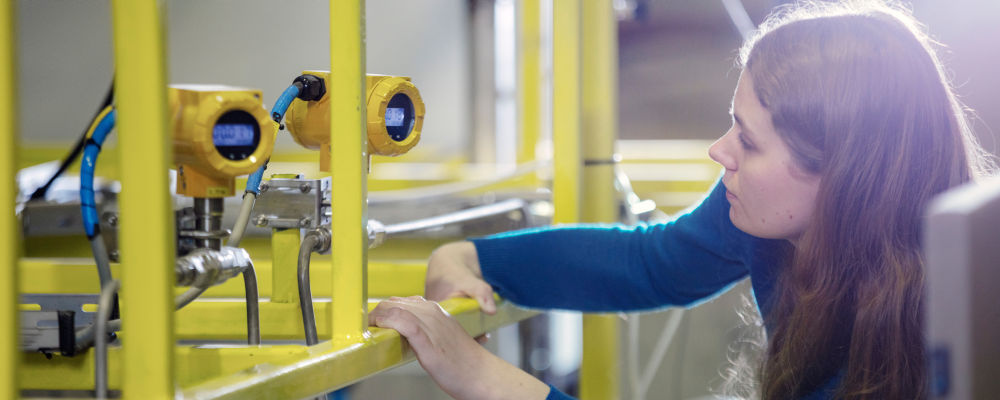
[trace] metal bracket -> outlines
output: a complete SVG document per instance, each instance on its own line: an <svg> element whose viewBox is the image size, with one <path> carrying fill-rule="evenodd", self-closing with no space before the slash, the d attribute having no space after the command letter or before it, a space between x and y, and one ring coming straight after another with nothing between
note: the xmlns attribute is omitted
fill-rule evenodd
<svg viewBox="0 0 1000 400"><path fill-rule="evenodd" d="M72 333L75 327L82 327L93 323L95 313L83 311L83 305L88 304L97 304L99 296L86 294L22 294L20 304L38 304L41 311L20 311L20 349L27 351L62 351L66 355L72 356L71 348L73 344L67 333Z"/></svg>
<svg viewBox="0 0 1000 400"><path fill-rule="evenodd" d="M250 219L257 227L314 229L323 226L329 226L331 222L331 179L327 178L313 180L305 179L295 179L273 178L261 184L260 192Z"/></svg>

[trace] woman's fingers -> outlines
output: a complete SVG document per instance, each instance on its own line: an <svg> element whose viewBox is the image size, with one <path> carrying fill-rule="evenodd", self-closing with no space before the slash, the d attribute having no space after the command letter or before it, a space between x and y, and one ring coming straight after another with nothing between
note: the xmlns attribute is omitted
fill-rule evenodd
<svg viewBox="0 0 1000 400"><path fill-rule="evenodd" d="M469 336L467 332L436 303L417 296L403 298L395 297L382 301L369 315L370 323L379 327L395 329L406 338L422 366L442 389L455 399L475 399L504 397L523 399L544 398L549 391L548 386L492 355Z"/></svg>
<svg viewBox="0 0 1000 400"><path fill-rule="evenodd" d="M477 341L480 345L484 345L489 341L490 337L489 333L485 333L476 337L475 336L476 343Z"/></svg>
<svg viewBox="0 0 1000 400"><path fill-rule="evenodd" d="M484 281L478 279L478 282L472 283L469 284L469 288L463 294L476 300L482 311L490 315L496 314L496 305L494 300L492 287Z"/></svg>

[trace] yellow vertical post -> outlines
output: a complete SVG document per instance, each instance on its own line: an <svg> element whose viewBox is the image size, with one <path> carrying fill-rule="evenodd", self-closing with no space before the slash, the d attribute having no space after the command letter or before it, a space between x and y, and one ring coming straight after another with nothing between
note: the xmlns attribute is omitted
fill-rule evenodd
<svg viewBox="0 0 1000 400"><path fill-rule="evenodd" d="M611 3L604 0L583 0L582 15L583 24L587 27L582 33L582 86L584 179L583 184L582 219L586 222L608 223L618 220L616 199L614 189L614 146L617 129L617 26ZM601 399L612 399L621 397L620 391L619 322L614 315L586 315L583 322L583 339L584 351L581 369L580 394L582 400Z"/></svg>
<svg viewBox="0 0 1000 400"><path fill-rule="evenodd" d="M13 211L15 207L16 185L15 180L18 114L16 104L16 53L15 0L0 0L0 211L0 252L0 271L0 324L3 328L0 332L0 398L16 399L19 393L17 384L18 338L17 300L18 290L17 264L21 253L16 218Z"/></svg>
<svg viewBox="0 0 1000 400"><path fill-rule="evenodd" d="M352 343L362 339L367 329L367 235L366 231L367 217L366 189L368 164L365 103L365 0L330 0L331 86L331 143L332 203L334 207L332 218L332 274L333 304L331 308L332 336L335 343Z"/></svg>
<svg viewBox="0 0 1000 400"><path fill-rule="evenodd" d="M518 163L522 164L536 159L535 153L541 127L541 93L540 89L541 79L541 56L540 51L541 27L540 4L539 0L521 0L518 7L520 14L518 30L518 106L520 141L518 151Z"/></svg>
<svg viewBox="0 0 1000 400"><path fill-rule="evenodd" d="M580 215L581 179L582 162L581 157L580 128L581 124L580 75L580 0L553 0L553 162L553 182L554 224L579 222Z"/></svg>
<svg viewBox="0 0 1000 400"><path fill-rule="evenodd" d="M165 56L160 1L113 0L112 5L116 97L122 191L120 196L121 212L120 244L122 261L122 319L123 323L122 386L123 396L132 399L174 399L174 376L173 282L174 278L174 223L169 191L168 170L171 163L171 144L167 124Z"/></svg>

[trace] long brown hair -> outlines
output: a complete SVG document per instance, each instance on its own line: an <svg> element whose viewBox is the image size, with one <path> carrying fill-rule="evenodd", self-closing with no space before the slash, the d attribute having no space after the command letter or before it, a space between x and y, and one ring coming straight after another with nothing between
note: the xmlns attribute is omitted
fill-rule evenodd
<svg viewBox="0 0 1000 400"><path fill-rule="evenodd" d="M768 320L769 338L760 373L760 392L763 399L785 399L803 397L840 375L835 397L850 399L915 399L927 396L924 342L922 336L923 262L920 239L922 213L932 195L971 179L980 169L983 152L972 138L963 109L953 94L931 41L905 8L885 1L803 2L773 13L741 51L740 64L753 79L756 96L771 114L775 127L803 168L821 176L813 219L781 272Z"/></svg>

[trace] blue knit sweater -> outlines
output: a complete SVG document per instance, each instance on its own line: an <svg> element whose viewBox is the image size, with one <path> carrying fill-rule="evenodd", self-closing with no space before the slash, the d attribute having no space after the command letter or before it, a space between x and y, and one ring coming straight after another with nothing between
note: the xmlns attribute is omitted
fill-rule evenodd
<svg viewBox="0 0 1000 400"><path fill-rule="evenodd" d="M605 312L648 310L672 306L693 306L713 298L749 274L756 302L766 321L769 313L777 269L790 248L788 241L760 239L742 232L731 223L723 185L718 184L700 204L670 222L654 225L631 227L616 225L576 225L524 230L474 239L484 279L491 284L499 295L519 305L534 308ZM804 399L829 399L839 380L834 377L819 391ZM547 399L569 399L566 395L553 388Z"/></svg>

